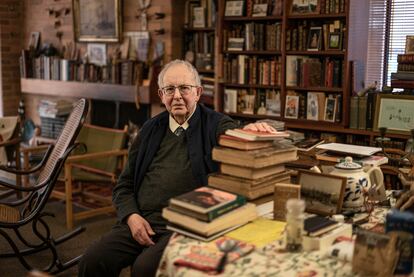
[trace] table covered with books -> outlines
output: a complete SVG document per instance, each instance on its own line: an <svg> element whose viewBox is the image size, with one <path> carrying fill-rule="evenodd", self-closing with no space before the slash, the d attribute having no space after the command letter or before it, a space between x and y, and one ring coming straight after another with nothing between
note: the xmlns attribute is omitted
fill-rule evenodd
<svg viewBox="0 0 414 277"><path fill-rule="evenodd" d="M352 271L352 264L333 257L329 257L325 253L318 251L293 253L281 251L280 240L275 240L262 246L258 245L248 254L240 257L233 261L230 258L221 276L356 276ZM217 254L220 258L220 252L217 248L216 241L208 242L203 242L178 234L174 234L165 250L157 272L157 277L168 276L200 276L215 275L218 273L213 270L194 269L185 265L193 259L200 265L203 264L201 256L209 256L211 259L206 258L206 266L214 259ZM376 208L371 214L367 223L361 225L364 229L383 228L385 215L388 210L387 208ZM256 234L251 234L252 239Z"/></svg>

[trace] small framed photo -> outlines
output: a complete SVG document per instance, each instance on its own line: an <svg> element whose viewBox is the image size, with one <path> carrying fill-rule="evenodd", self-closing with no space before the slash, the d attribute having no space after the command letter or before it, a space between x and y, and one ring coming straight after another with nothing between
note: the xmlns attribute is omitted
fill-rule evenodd
<svg viewBox="0 0 414 277"><path fill-rule="evenodd" d="M239 1L226 1L225 12L225 16L243 16L244 2L243 0Z"/></svg>
<svg viewBox="0 0 414 277"><path fill-rule="evenodd" d="M194 7L193 10L193 14L192 27L197 28L204 28L205 26L206 21L205 18L205 8L201 7Z"/></svg>
<svg viewBox="0 0 414 277"><path fill-rule="evenodd" d="M322 27L311 27L309 31L308 44L307 50L310 51L317 51L321 50L322 42Z"/></svg>
<svg viewBox="0 0 414 277"><path fill-rule="evenodd" d="M87 52L89 63L91 63L95 64L99 66L102 66L107 64L106 44L100 43L89 43L87 47Z"/></svg>
<svg viewBox="0 0 414 277"><path fill-rule="evenodd" d="M336 97L327 97L325 100L324 121L333 122L335 121L335 117L336 111L337 101Z"/></svg>
<svg viewBox="0 0 414 277"><path fill-rule="evenodd" d="M334 33L329 33L328 40L328 44L327 49L330 50L341 50L342 48L342 36L341 32L332 32Z"/></svg>
<svg viewBox="0 0 414 277"><path fill-rule="evenodd" d="M299 171L298 177L298 181L301 187L301 193L300 191L301 198L306 202L306 212L322 215L328 215L339 214L341 211L344 197L344 193L346 186L347 178L339 176L308 171Z"/></svg>
<svg viewBox="0 0 414 277"><path fill-rule="evenodd" d="M227 50L232 51L242 51L244 47L244 38L229 38L228 41L228 45Z"/></svg>
<svg viewBox="0 0 414 277"><path fill-rule="evenodd" d="M263 17L267 15L268 4L254 4L253 8L252 17Z"/></svg>
<svg viewBox="0 0 414 277"><path fill-rule="evenodd" d="M30 36L29 45L28 44L29 49L33 49L36 50L38 48L40 39L40 32L31 32Z"/></svg>
<svg viewBox="0 0 414 277"><path fill-rule="evenodd" d="M320 9L319 4L319 0L291 0L291 14L318 14Z"/></svg>
<svg viewBox="0 0 414 277"><path fill-rule="evenodd" d="M318 94L310 92L307 95L307 114L306 118L309 120L319 120L319 111L318 98Z"/></svg>
<svg viewBox="0 0 414 277"><path fill-rule="evenodd" d="M414 54L414 36L412 35L408 35L410 36L406 36L405 55L406 54Z"/></svg>
<svg viewBox="0 0 414 277"><path fill-rule="evenodd" d="M299 96L293 95L287 95L286 97L285 114L285 118L297 119L298 118L299 102Z"/></svg>

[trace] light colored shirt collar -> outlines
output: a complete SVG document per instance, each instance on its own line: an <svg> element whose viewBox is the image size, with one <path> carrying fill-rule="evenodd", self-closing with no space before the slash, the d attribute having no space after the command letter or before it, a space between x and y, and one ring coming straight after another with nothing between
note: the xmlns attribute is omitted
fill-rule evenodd
<svg viewBox="0 0 414 277"><path fill-rule="evenodd" d="M170 130L174 133L177 128L182 127L185 131L189 127L189 123L188 122L190 118L191 118L195 111L197 107L197 105L195 105L195 107L190 115L185 122L181 125L179 125L171 115L170 113L169 118L169 126Z"/></svg>

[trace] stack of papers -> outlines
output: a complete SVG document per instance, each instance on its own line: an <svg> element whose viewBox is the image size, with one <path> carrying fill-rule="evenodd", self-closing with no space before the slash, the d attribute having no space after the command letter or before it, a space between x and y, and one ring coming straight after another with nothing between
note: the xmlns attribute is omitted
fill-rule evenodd
<svg viewBox="0 0 414 277"><path fill-rule="evenodd" d="M381 151L381 148L377 147L373 147L354 145L350 144L334 143L328 143L326 144L322 144L317 146L316 148L325 150L335 152L353 155L360 156L370 156L376 153Z"/></svg>

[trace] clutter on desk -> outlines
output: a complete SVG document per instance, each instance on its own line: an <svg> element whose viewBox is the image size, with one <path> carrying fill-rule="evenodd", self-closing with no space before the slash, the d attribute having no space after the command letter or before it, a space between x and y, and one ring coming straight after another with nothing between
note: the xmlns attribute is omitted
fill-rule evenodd
<svg viewBox="0 0 414 277"><path fill-rule="evenodd" d="M297 252L302 250L302 242L304 226L304 219L305 201L298 199L289 199L286 203L286 233L285 231L286 237L286 250L293 252Z"/></svg>

